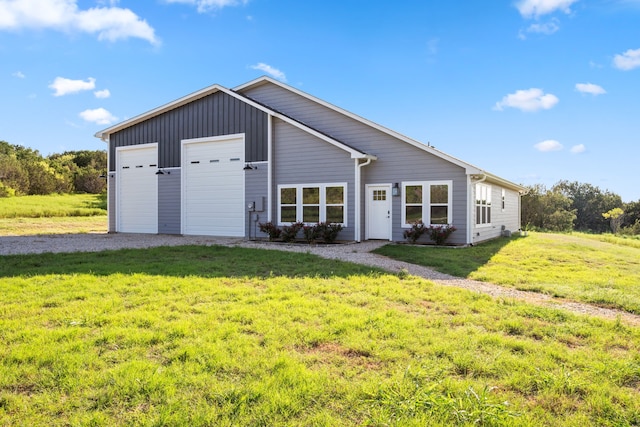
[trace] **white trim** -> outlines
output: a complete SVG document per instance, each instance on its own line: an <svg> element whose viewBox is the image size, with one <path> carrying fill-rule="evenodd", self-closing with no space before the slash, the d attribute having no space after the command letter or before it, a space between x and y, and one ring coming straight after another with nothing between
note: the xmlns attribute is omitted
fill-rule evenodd
<svg viewBox="0 0 640 427"><path fill-rule="evenodd" d="M467 175L467 212L466 216L467 230L467 244L473 243L473 237L472 235L473 231L474 219L475 212L474 197L474 186L470 175Z"/></svg>
<svg viewBox="0 0 640 427"><path fill-rule="evenodd" d="M291 225L291 222L283 222L281 216L281 189L286 188L296 188L296 222L303 222L303 188L319 188L319 222L325 222L327 205L326 200L326 187L343 187L343 222L339 223L344 227L348 227L348 184L345 182L326 182L324 183L296 184L281 184L277 186L277 225ZM305 224L313 224L316 222L305 222Z"/></svg>
<svg viewBox="0 0 640 427"><path fill-rule="evenodd" d="M322 133L304 124L290 118L252 100L219 85L216 84L151 110L96 133L94 136L106 141L110 134L142 122L143 121L182 106L188 103L207 96L217 92L222 92L247 104L257 109L282 120L341 149L350 153L352 158L368 158L377 159L377 157L360 151L346 145L341 142Z"/></svg>
<svg viewBox="0 0 640 427"><path fill-rule="evenodd" d="M267 118L267 158L268 162L267 177L267 221L272 223L273 213L273 170L274 166L273 163L273 117L270 113Z"/></svg>
<svg viewBox="0 0 640 427"><path fill-rule="evenodd" d="M391 241L393 240L393 207L392 184L390 183L384 183L380 184L366 184L365 187L366 200L365 205L365 241L370 239L369 235L368 218L370 214L370 206L371 200L369 197L369 189L372 187L384 187L387 191L387 198L389 209L389 226L387 232L389 237L388 240Z"/></svg>
<svg viewBox="0 0 640 427"><path fill-rule="evenodd" d="M430 223L431 215L430 187L436 185L446 185L448 186L447 219L447 224L452 224L453 218L453 180L435 180L433 181L408 181L402 182L401 197L401 228L411 228L411 224L406 224L406 197L407 193L406 188L408 186L422 186L422 212L423 222L426 226L433 225ZM440 224L432 224L436 226Z"/></svg>
<svg viewBox="0 0 640 427"><path fill-rule="evenodd" d="M233 91L240 92L266 83L270 83L292 92L314 102L366 125L420 149L450 162L465 169L467 174L487 174L492 178L516 189L523 190L524 188L516 184L487 173L481 169L471 164L438 150L432 146L424 144L411 138L341 108L307 93L288 85L267 76L263 76L233 88Z"/></svg>
<svg viewBox="0 0 640 427"><path fill-rule="evenodd" d="M493 214L493 197L492 193L493 189L492 185L485 182L476 182L474 188L474 224L477 229L486 228L492 226ZM478 187L486 187L487 189L486 193L488 197L487 198L485 205L489 214L490 222L478 223L477 212L477 208L478 206L477 201L482 196L477 194Z"/></svg>

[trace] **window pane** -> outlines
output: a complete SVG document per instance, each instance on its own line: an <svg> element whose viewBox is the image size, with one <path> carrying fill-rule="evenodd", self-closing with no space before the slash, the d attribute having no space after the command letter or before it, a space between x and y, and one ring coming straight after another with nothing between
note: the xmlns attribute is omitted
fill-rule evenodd
<svg viewBox="0 0 640 427"><path fill-rule="evenodd" d="M448 206L431 206L431 224L448 224Z"/></svg>
<svg viewBox="0 0 640 427"><path fill-rule="evenodd" d="M320 202L319 188L317 187L311 187L309 188L303 188L303 204L319 204Z"/></svg>
<svg viewBox="0 0 640 427"><path fill-rule="evenodd" d="M481 208L480 206L476 206L476 224L481 224Z"/></svg>
<svg viewBox="0 0 640 427"><path fill-rule="evenodd" d="M491 223L491 207L488 207L487 210L487 214L486 223L489 224Z"/></svg>
<svg viewBox="0 0 640 427"><path fill-rule="evenodd" d="M281 221L284 222L295 222L297 221L296 216L296 207L294 206L284 206L282 207L281 208Z"/></svg>
<svg viewBox="0 0 640 427"><path fill-rule="evenodd" d="M446 204L448 203L448 185L432 185L430 188L431 203Z"/></svg>
<svg viewBox="0 0 640 427"><path fill-rule="evenodd" d="M334 223L344 223L344 210L343 206L327 206L326 211L326 221Z"/></svg>
<svg viewBox="0 0 640 427"><path fill-rule="evenodd" d="M421 184L416 186L406 186L406 196L405 194L406 199L406 203L422 203L422 188Z"/></svg>
<svg viewBox="0 0 640 427"><path fill-rule="evenodd" d="M344 204L344 187L326 187L326 204Z"/></svg>
<svg viewBox="0 0 640 427"><path fill-rule="evenodd" d="M406 224L410 224L419 220L422 220L422 207L420 206L407 206L406 209Z"/></svg>
<svg viewBox="0 0 640 427"><path fill-rule="evenodd" d="M319 216L320 209L319 206L303 206L303 222L308 223L316 223L320 221Z"/></svg>
<svg viewBox="0 0 640 427"><path fill-rule="evenodd" d="M281 204L296 204L296 188L281 188L280 192L281 198Z"/></svg>

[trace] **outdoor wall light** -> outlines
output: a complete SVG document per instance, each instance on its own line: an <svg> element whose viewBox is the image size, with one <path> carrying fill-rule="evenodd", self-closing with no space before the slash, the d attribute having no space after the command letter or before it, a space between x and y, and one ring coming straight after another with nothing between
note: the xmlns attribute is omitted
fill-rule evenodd
<svg viewBox="0 0 640 427"><path fill-rule="evenodd" d="M257 166L254 166L250 163L246 163L244 168L242 169L246 171L248 170L252 170L257 169Z"/></svg>
<svg viewBox="0 0 640 427"><path fill-rule="evenodd" d="M392 188L392 196L399 196L400 194L400 192L399 183L396 182Z"/></svg>

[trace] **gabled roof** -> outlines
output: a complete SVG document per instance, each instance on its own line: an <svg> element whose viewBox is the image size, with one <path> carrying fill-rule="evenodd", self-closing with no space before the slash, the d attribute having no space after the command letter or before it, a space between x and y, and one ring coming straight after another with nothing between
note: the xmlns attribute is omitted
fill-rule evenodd
<svg viewBox="0 0 640 427"><path fill-rule="evenodd" d="M246 90L266 84L273 84L303 97L350 118L375 129L388 135L436 156L465 169L467 175L477 175L482 176L489 180L514 189L518 191L525 191L524 187L487 172L480 168L469 163L447 154L429 145L427 145L355 114L293 87L267 76L263 76L234 88L233 91L241 93Z"/></svg>
<svg viewBox="0 0 640 427"><path fill-rule="evenodd" d="M290 117L283 114L255 101L250 98L216 84L198 91L124 121L96 133L94 136L104 141L108 141L110 135L119 131L137 124L197 100L218 92L222 92L242 101L270 115L278 118L347 152L355 159L362 158L376 160L376 156L365 153Z"/></svg>

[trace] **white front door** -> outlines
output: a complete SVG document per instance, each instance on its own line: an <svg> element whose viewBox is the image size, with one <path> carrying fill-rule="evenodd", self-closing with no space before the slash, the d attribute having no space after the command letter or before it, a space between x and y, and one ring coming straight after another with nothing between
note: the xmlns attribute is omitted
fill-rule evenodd
<svg viewBox="0 0 640 427"><path fill-rule="evenodd" d="M382 185L366 185L367 198L366 209L366 239L378 239L391 240L391 184L384 184Z"/></svg>

